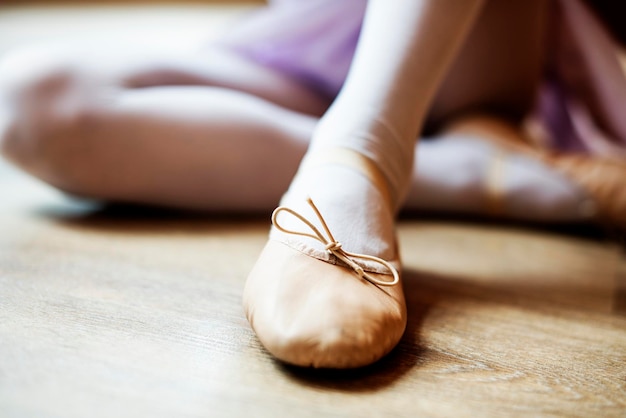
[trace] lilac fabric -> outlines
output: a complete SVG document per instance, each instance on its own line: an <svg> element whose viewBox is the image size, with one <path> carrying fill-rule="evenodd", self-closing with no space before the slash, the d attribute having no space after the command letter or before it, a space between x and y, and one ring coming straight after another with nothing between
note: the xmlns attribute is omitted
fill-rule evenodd
<svg viewBox="0 0 626 418"><path fill-rule="evenodd" d="M337 95L346 77L357 44L367 0L274 0L269 6L251 15L238 27L226 34L221 43L266 66L276 69L293 77L332 97Z"/></svg>
<svg viewBox="0 0 626 418"><path fill-rule="evenodd" d="M546 145L551 149L597 155L607 158L624 160L626 154L626 78L617 58L617 46L605 28L580 0L555 0L550 25L551 32L545 81L539 91L535 117L545 132Z"/></svg>
<svg viewBox="0 0 626 418"><path fill-rule="evenodd" d="M621 158L626 158L626 80L616 56L616 46L602 25L580 0L553 0L551 33L545 81L539 91L537 105L532 117L546 135L541 143L552 149ZM222 39L220 43L262 64L286 74L331 97L338 93L346 77L356 47L367 2L366 0L272 0L270 5L254 13Z"/></svg>

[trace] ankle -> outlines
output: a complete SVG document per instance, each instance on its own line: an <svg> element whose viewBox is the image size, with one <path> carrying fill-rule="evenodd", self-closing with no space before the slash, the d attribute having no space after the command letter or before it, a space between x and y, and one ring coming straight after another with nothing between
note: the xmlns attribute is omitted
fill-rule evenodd
<svg viewBox="0 0 626 418"><path fill-rule="evenodd" d="M371 112L371 114L349 114L339 121L335 111L330 113L320 120L313 134L310 150L314 152L318 151L324 153L329 148L341 147L351 149L363 155L376 163L387 179L391 194L395 197L394 208L404 199L410 185L413 166L414 150L417 135L413 132L405 132L389 122L384 116Z"/></svg>

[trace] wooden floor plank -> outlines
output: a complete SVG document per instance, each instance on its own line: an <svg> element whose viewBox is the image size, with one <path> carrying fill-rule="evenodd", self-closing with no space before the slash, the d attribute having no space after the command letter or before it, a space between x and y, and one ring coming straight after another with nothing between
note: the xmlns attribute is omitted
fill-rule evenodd
<svg viewBox="0 0 626 418"><path fill-rule="evenodd" d="M247 413L256 416L296 415L301 416L500 416L545 415L620 416L625 411L626 318L612 311L614 276L620 262L620 250L613 244L526 229L455 222L404 220L399 227L405 265L405 286L410 309L410 324L402 343L388 358L364 370L345 372L305 371L277 364L260 346L243 317L240 300L244 279L265 239L268 223L265 219L193 217L137 210L99 211L88 205L73 203L44 186L20 177L12 182L19 195L4 195L0 202L0 353L0 407L11 416L239 416Z"/></svg>

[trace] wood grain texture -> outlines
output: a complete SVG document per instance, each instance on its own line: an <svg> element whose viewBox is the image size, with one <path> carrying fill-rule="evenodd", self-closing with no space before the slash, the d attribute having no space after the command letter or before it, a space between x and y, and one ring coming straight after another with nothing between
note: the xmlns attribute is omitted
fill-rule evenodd
<svg viewBox="0 0 626 418"><path fill-rule="evenodd" d="M19 175L6 175L0 185L0 350L0 409L3 417L150 417L256 416L623 416L626 409L626 318L615 311L616 276L624 264L617 245L528 229L454 222L405 220L399 226L410 320L406 336L391 355L367 369L343 372L301 370L276 363L260 346L243 316L240 300L245 277L264 243L269 221L262 219L188 216L136 209L102 211L89 204L70 201L48 188Z"/></svg>

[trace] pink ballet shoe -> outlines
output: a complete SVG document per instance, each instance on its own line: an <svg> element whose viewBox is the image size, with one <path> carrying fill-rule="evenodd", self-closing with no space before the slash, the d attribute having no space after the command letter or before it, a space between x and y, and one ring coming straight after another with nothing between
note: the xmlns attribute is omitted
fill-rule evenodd
<svg viewBox="0 0 626 418"><path fill-rule="evenodd" d="M598 223L613 228L618 228L626 232L626 162L622 161L584 155L552 154L548 153L540 158L546 164L566 176L582 188L589 197L589 214Z"/></svg>
<svg viewBox="0 0 626 418"><path fill-rule="evenodd" d="M446 131L460 133L480 138L497 146L502 151L495 154L489 172L487 187L490 196L486 210L493 215L501 215L503 203L500 174L504 169L508 155L518 154L534 159L563 176L579 188L585 197L584 204L580 209L584 214L584 218L608 227L626 230L626 162L621 158L612 158L583 154L577 154L554 151L534 145L525 133L500 119L478 115L460 119L449 125Z"/></svg>
<svg viewBox="0 0 626 418"><path fill-rule="evenodd" d="M406 306L398 269L400 265L399 257L391 261L386 261L374 256L351 253L342 247L311 200L308 201L318 219L307 219L297 212L285 207L277 208L272 217L275 228L283 234L302 235L322 242L328 253L327 259L323 260L312 256L281 241L272 239L267 243L247 280L244 292L243 303L248 320L264 347L277 359L293 365L322 368L352 368L368 365L378 360L394 348L402 336L406 326ZM382 175L374 169L372 162L355 152L348 152L350 161L347 166L359 166L366 176L379 184ZM283 228L280 220L288 216L295 217L306 231L294 231ZM332 154L335 160L347 150Z"/></svg>

